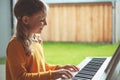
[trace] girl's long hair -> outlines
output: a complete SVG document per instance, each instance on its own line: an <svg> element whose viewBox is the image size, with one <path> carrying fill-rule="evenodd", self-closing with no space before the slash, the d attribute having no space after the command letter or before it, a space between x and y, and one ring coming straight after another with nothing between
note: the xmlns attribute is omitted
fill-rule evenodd
<svg viewBox="0 0 120 80"><path fill-rule="evenodd" d="M32 47L31 46L32 40L30 39L31 35L29 33L29 25L27 25L22 21L22 17L25 16L31 16L40 11L43 13L47 14L48 7L47 4L46 4L41 0L18 0L14 8L14 13L17 19L17 27L16 31L17 29L16 34L17 40L18 38L21 42L24 48L26 55L27 55L29 56L32 52ZM37 38L37 41L40 42L41 41L40 37L37 36L39 35L34 35L34 38Z"/></svg>

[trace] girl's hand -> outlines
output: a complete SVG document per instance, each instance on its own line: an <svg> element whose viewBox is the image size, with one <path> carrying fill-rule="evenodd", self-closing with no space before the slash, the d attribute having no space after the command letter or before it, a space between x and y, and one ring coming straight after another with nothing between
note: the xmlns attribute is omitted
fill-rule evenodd
<svg viewBox="0 0 120 80"><path fill-rule="evenodd" d="M75 67L77 66L71 65L66 65L60 68L61 69L66 69L72 72L76 72L79 71L79 68Z"/></svg>
<svg viewBox="0 0 120 80"><path fill-rule="evenodd" d="M65 69L61 69L57 70L51 71L51 79L54 80L59 79L57 78L65 79L69 79L73 77L73 76L69 70Z"/></svg>

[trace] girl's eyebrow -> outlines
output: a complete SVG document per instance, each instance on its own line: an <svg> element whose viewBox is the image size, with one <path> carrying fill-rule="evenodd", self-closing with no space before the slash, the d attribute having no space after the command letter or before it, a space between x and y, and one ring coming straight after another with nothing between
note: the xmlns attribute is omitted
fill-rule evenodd
<svg viewBox="0 0 120 80"><path fill-rule="evenodd" d="M41 18L42 19L46 17L47 16L42 16L38 15L40 16L36 16L36 18Z"/></svg>
<svg viewBox="0 0 120 80"><path fill-rule="evenodd" d="M38 17L38 15L34 17L37 19L42 19L45 18L39 15Z"/></svg>

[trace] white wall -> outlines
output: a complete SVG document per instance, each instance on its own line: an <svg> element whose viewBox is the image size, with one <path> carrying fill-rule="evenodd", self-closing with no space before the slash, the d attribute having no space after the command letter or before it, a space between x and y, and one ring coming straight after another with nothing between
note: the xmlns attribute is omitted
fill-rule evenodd
<svg viewBox="0 0 120 80"><path fill-rule="evenodd" d="M16 18L13 13L13 34L17 33L16 32L17 19ZM13 10L14 8L14 7L16 3L17 0L13 0Z"/></svg>
<svg viewBox="0 0 120 80"><path fill-rule="evenodd" d="M83 3L86 2L84 3L89 2L113 2L115 0L45 0L45 2L50 3Z"/></svg>
<svg viewBox="0 0 120 80"><path fill-rule="evenodd" d="M120 0L117 0L116 5L116 42L120 41Z"/></svg>
<svg viewBox="0 0 120 80"><path fill-rule="evenodd" d="M10 9L10 0L0 0L0 57L2 57L6 55L6 48L11 35L11 20L10 16L11 18Z"/></svg>

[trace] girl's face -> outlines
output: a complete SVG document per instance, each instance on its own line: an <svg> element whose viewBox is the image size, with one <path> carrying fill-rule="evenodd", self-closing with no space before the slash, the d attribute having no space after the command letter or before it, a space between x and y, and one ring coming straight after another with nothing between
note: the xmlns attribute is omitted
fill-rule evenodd
<svg viewBox="0 0 120 80"><path fill-rule="evenodd" d="M46 14L44 13L38 12L36 13L32 16L28 17L28 24L27 25L29 26L29 30L30 34L37 33L41 33L42 30L45 25L47 25L46 20Z"/></svg>

